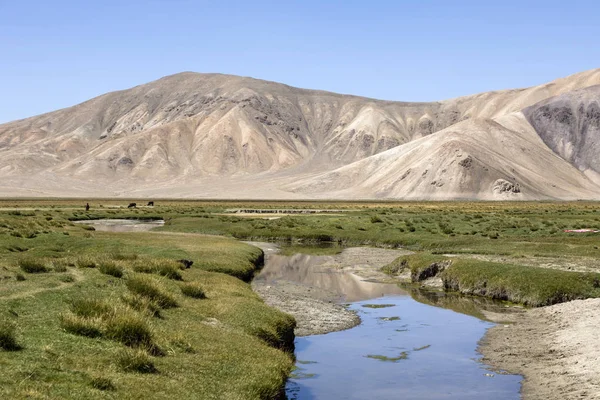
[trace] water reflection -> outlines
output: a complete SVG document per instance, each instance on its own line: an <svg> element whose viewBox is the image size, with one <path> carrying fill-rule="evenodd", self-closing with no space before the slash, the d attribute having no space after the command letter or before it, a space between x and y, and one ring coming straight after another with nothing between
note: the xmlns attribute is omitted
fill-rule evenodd
<svg viewBox="0 0 600 400"><path fill-rule="evenodd" d="M365 281L356 275L332 268L323 264L331 264L333 257L329 256L318 256L303 254L296 254L292 256L271 255L267 258L265 266L259 275L254 279L258 281L273 282L284 280L323 290L336 295L341 301L354 302L390 295L407 295L406 291L394 284L383 284Z"/></svg>

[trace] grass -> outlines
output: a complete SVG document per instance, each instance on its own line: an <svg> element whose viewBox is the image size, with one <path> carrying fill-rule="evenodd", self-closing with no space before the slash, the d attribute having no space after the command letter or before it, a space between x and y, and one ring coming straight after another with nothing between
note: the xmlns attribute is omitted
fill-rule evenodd
<svg viewBox="0 0 600 400"><path fill-rule="evenodd" d="M430 273L431 260L453 261L451 266L437 273L452 291L507 298L533 305L598 295L595 271L600 273L598 235L564 233L568 228L600 228L600 205L592 202L551 203L413 202L386 203L352 202L236 202L156 200L154 209L127 210L111 207L127 205L130 200L91 200L92 210L86 214L78 200L43 199L37 200L0 200L0 266L11 276L22 276L26 280L0 279L0 316L12 309L18 316L18 341L23 351L3 352L0 379L0 398L71 398L124 397L125 393L147 398L265 399L276 398L292 368L293 330L296 322L289 316L265 305L247 284L260 267L264 256L260 249L226 238L198 234L223 235L232 238L284 241L294 253L304 244L317 244L313 254L336 254L343 245L401 246L418 253L396 266L396 273L402 270L418 281ZM163 218L167 223L156 232L116 233L86 230L70 221L92 218ZM219 215L229 208L254 208L316 208L342 210L331 215L289 215L275 220ZM545 257L585 266L591 274L525 266ZM129 290L128 281L142 277L152 280L150 285L177 303L179 307L161 308L152 290ZM83 297L109 304L111 311L94 314L95 305L87 305L88 317L75 314L71 300ZM133 362L120 363L124 352L150 361L158 373L138 373ZM18 264L26 258L43 265L54 273L24 273ZM201 301L184 294L180 285L197 285L207 296ZM93 376L112 381L114 389L103 394L92 383ZM122 280L101 272L106 261L122 268ZM165 262L174 268L152 268L147 272L138 272L133 268L141 263L156 265ZM473 255L501 257L505 262L484 262L467 258ZM193 268L181 270L174 262L179 259L194 260ZM89 336L68 332L66 326L75 331L96 328ZM67 267L69 274L55 273L57 264ZM146 348L150 337L155 350ZM159 348L165 356L154 356Z"/></svg>
<svg viewBox="0 0 600 400"><path fill-rule="evenodd" d="M197 299L205 299L206 297L205 291L202 287L195 283L188 283L180 286L182 294L186 296L191 297Z"/></svg>
<svg viewBox="0 0 600 400"><path fill-rule="evenodd" d="M16 324L12 321L6 320L2 320L0 323L0 349L7 351L14 351L21 350L22 347L19 344L16 337Z"/></svg>
<svg viewBox="0 0 600 400"><path fill-rule="evenodd" d="M119 353L118 360L118 364L121 369L126 372L133 372L146 374L151 373L156 373L158 372L153 362L146 352L142 350L136 350L126 349Z"/></svg>
<svg viewBox="0 0 600 400"><path fill-rule="evenodd" d="M127 288L134 294L144 297L151 301L156 303L160 308L173 308L179 305L172 295L167 292L161 285L160 282L152 278L143 276L133 276L127 279L126 284Z"/></svg>
<svg viewBox="0 0 600 400"><path fill-rule="evenodd" d="M420 282L437 275L440 272L452 264L452 260L441 255L426 253L417 253L409 255L402 256L393 261L393 262L382 268L382 271L390 275L394 276L402 274L405 270L409 269L412 282Z"/></svg>
<svg viewBox="0 0 600 400"><path fill-rule="evenodd" d="M103 261L105 262L101 262L98 268L101 273L112 276L117 278L121 278L122 277L124 273L124 269L120 266L113 262L109 261Z"/></svg>
<svg viewBox="0 0 600 400"><path fill-rule="evenodd" d="M19 266L24 272L33 274L34 273L45 273L49 271L43 262L37 260L27 259L23 259L19 261Z"/></svg>
<svg viewBox="0 0 600 400"><path fill-rule="evenodd" d="M531 306L544 306L577 299L600 297L600 273L585 273L565 271L544 268L530 267L466 259L455 260L451 268L447 269L441 274L445 289L463 293L490 297L494 299L506 300Z"/></svg>
<svg viewBox="0 0 600 400"><path fill-rule="evenodd" d="M293 318L265 305L246 283L261 265L262 253L259 249L230 239L206 236L88 231L68 222L75 212L58 207L24 215L9 215L0 211L0 266L11 276L23 275L27 280L0 279L0 315L18 314L18 343L23 349L17 352L3 352L0 370L0 398L46 397L51 398L145 397L159 399L227 398L268 399L277 397L293 365ZM136 273L132 268L139 260L176 265L183 283L155 272L151 275ZM65 265L70 273L55 273L27 274L19 266L19 260L26 258L50 266ZM136 278L149 279L152 287L176 302L178 307L158 308L159 297L145 285L131 285ZM204 290L206 298L201 301L183 294L179 285L192 284ZM123 280L105 274L104 262L122 267ZM193 268L180 270L177 259L194 260ZM138 293L129 289L129 287L144 288ZM87 268L85 264L95 263L96 268ZM35 233L35 237L27 238L26 232ZM23 232L20 238L10 232Z"/></svg>

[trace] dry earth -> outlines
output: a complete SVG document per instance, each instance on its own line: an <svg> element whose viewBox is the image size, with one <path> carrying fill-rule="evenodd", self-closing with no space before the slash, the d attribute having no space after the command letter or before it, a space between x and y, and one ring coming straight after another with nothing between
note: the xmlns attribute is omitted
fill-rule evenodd
<svg viewBox="0 0 600 400"><path fill-rule="evenodd" d="M522 394L524 400L553 400L600 399L600 347L598 340L600 329L600 299L574 301L543 308L531 310L517 316L514 324L496 326L490 329L480 344L480 350L484 356L483 361L499 369L524 375Z"/></svg>

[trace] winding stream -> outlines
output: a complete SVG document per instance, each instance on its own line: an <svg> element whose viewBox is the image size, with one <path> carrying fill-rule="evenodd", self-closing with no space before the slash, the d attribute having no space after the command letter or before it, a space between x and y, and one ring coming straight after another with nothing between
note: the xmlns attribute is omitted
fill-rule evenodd
<svg viewBox="0 0 600 400"><path fill-rule="evenodd" d="M302 254L287 256L267 253L266 265L256 279L275 284L282 279L335 297L338 301L349 302L348 307L358 313L362 323L352 329L320 335L296 338L297 369L288 381L286 393L289 400L334 399L451 399L462 400L477 399L502 400L519 399L521 376L500 374L489 371L486 366L478 361L477 343L493 324L482 319L480 300L441 294L409 293L396 285L367 282L352 274L322 268L328 256L309 256ZM163 221L117 220L79 221L91 225L98 230L118 232L131 231L146 231L161 225Z"/></svg>

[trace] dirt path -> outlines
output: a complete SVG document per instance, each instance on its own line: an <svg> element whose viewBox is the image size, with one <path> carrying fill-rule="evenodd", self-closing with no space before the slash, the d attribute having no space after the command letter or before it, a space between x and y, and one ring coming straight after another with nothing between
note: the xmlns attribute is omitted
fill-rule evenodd
<svg viewBox="0 0 600 400"><path fill-rule="evenodd" d="M522 394L523 400L559 400L582 399L600 399L600 317L600 298L575 301L527 311L517 316L514 324L496 326L489 330L480 343L480 350L484 356L484 362L499 369L524 375Z"/></svg>

